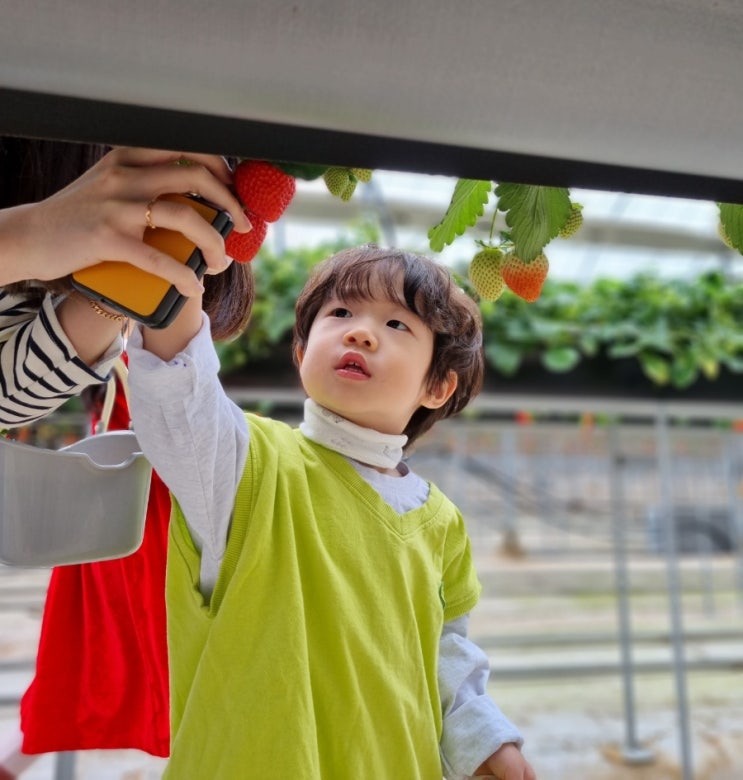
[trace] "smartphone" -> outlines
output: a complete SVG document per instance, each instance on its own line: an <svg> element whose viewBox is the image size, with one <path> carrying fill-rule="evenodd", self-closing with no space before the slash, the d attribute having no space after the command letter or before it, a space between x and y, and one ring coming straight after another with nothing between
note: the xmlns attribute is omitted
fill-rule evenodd
<svg viewBox="0 0 743 780"><path fill-rule="evenodd" d="M142 323L151 328L163 328L170 324L182 307L186 299L175 287L166 280L126 262L105 260L98 264L80 270L72 274L72 284L82 294ZM145 228L144 242L173 257L193 269L199 279L203 277L207 266L200 249L180 232L162 228ZM233 223L229 215L200 197L192 195L168 194L158 198L187 204L201 214L225 239L232 229Z"/></svg>

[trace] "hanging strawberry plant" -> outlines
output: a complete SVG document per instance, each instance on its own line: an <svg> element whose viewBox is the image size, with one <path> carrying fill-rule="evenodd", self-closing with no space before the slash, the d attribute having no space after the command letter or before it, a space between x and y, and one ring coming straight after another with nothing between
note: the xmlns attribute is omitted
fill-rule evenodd
<svg viewBox="0 0 743 780"><path fill-rule="evenodd" d="M629 280L599 280L590 287L548 280L547 246L555 238L571 238L584 222L583 206L573 201L567 188L458 179L444 217L428 233L431 249L437 253L475 225L488 207L492 207L491 230L487 241L476 241L476 251L467 266L459 270L461 283L479 300L485 327L485 350L489 366L506 377L518 373L525 360L537 358L543 367L554 373L565 373L600 356L612 360L635 359L646 377L656 385L685 389L701 378L712 382L721 372L743 373L743 315L739 302L743 297L741 286L733 286L719 273L707 274L692 282L662 281L646 273ZM259 251L268 224L279 219L295 194L295 178L310 180L322 178L330 194L343 200L351 198L359 181L369 181L373 172L367 169L245 160L235 169L235 190L255 228L245 236L236 235L227 249L237 260L248 261ZM288 336L293 322L293 301L309 268L298 250L296 259L303 269L289 268L289 258L266 258L261 289L268 299L264 315L257 302L251 327L245 337L224 348L226 369L239 367L252 351L256 356ZM743 253L743 205L718 203L720 237L727 245ZM498 215L506 229L495 230Z"/></svg>
<svg viewBox="0 0 743 780"><path fill-rule="evenodd" d="M438 252L476 224L493 196L495 200L489 240L476 242L479 248L470 265L469 276L475 291L483 301L496 301L507 288L528 303L538 300L549 269L549 262L544 250L548 243L557 236L569 237L579 229L583 221L582 206L571 201L569 191L563 188L463 179L459 179L456 183L449 207L441 221L428 232L431 250ZM495 222L499 211L503 214L508 230L495 232Z"/></svg>
<svg viewBox="0 0 743 780"><path fill-rule="evenodd" d="M570 238L579 230L584 221L583 206L571 200L569 189L565 188L464 179L457 179L449 205L443 219L428 231L429 244L432 251L439 252L475 225L484 214L486 207L493 201L490 236L487 241L476 240L477 249L470 263L468 274L474 291L482 301L497 301L507 289L531 304L539 298L549 270L549 263L545 248L555 237ZM743 254L743 205L718 203L720 237L727 245ZM507 230L495 231L496 219L499 213L503 215Z"/></svg>
<svg viewBox="0 0 743 780"><path fill-rule="evenodd" d="M238 262L249 262L256 256L266 237L268 224L278 221L291 202L296 192L296 179L313 180L322 177L331 195L346 201L350 200L359 181L367 182L371 180L372 171L367 169L248 159L242 159L236 167L233 176L233 188L252 226L252 230L244 234L232 232L225 241L226 253Z"/></svg>

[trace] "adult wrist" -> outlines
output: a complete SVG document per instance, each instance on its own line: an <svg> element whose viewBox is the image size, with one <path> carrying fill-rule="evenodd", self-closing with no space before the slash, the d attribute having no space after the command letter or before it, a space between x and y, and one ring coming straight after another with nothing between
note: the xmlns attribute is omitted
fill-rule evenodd
<svg viewBox="0 0 743 780"><path fill-rule="evenodd" d="M87 302L90 308L100 317L123 324L128 320L127 316L106 306L106 305L87 297L81 295Z"/></svg>

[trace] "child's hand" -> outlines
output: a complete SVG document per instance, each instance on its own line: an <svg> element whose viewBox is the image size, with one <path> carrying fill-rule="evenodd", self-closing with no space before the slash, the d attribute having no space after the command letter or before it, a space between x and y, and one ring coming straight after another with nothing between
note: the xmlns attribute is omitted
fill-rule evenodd
<svg viewBox="0 0 743 780"><path fill-rule="evenodd" d="M507 743L500 748L487 759L475 773L475 776L491 776L501 780L536 780L536 774L517 746L512 743Z"/></svg>

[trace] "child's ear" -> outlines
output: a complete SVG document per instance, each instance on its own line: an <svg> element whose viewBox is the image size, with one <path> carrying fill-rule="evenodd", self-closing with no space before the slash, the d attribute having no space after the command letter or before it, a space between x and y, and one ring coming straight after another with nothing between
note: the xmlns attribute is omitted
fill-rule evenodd
<svg viewBox="0 0 743 780"><path fill-rule="evenodd" d="M444 380L433 391L429 391L421 405L430 409L437 409L444 405L452 395L456 389L458 382L458 377L455 371L450 370Z"/></svg>
<svg viewBox="0 0 743 780"><path fill-rule="evenodd" d="M304 350L302 346L296 346L294 353L295 360L298 367L301 367L304 357Z"/></svg>

